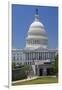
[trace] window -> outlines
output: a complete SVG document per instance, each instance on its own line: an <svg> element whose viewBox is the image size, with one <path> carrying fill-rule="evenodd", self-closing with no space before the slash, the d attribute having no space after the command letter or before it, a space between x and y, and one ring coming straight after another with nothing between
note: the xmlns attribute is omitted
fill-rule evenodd
<svg viewBox="0 0 62 90"><path fill-rule="evenodd" d="M13 56L13 60L15 60L15 56Z"/></svg>

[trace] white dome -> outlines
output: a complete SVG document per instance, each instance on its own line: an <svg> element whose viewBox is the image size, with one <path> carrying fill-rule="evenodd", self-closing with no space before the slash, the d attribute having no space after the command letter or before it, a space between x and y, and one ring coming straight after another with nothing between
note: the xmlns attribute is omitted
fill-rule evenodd
<svg viewBox="0 0 62 90"><path fill-rule="evenodd" d="M44 25L38 21L35 22L35 21L29 26L32 27L36 27L37 26L44 27Z"/></svg>
<svg viewBox="0 0 62 90"><path fill-rule="evenodd" d="M44 29L44 25L38 21L35 21L30 25L28 33L29 35L33 34L32 35L34 34L35 36L35 34L40 35L46 35L46 33Z"/></svg>
<svg viewBox="0 0 62 90"><path fill-rule="evenodd" d="M47 48L48 42L48 38L46 32L44 28L44 26L39 20L39 15L35 15L35 19L31 25L30 25L27 35L28 33L26 40L26 47L31 48L37 48L42 47L43 48Z"/></svg>

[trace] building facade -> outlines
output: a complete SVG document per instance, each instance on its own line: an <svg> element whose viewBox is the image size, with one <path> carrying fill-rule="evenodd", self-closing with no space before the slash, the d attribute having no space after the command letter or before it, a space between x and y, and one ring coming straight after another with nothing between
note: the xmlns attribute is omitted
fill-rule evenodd
<svg viewBox="0 0 62 90"><path fill-rule="evenodd" d="M39 14L38 13L38 9L36 9L36 11L35 18L33 22L30 26L27 34L26 41L26 47L23 49L12 49L12 62L15 62L16 64L16 65L21 63L22 64L30 65L31 66L33 71L33 75L41 75L39 76L43 75L47 75L50 74L50 70L52 65L51 64L53 61L56 54L57 56L57 51L58 53L57 49L49 49L48 46L48 37L43 24L40 22Z"/></svg>

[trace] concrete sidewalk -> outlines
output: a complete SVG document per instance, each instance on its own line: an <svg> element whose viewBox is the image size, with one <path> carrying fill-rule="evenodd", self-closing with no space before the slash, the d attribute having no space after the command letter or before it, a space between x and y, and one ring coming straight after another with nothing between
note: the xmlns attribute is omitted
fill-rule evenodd
<svg viewBox="0 0 62 90"><path fill-rule="evenodd" d="M12 81L12 84L19 82L22 82L31 80L36 79L42 77L57 77L55 76L32 76L34 77L29 77L26 79L14 81Z"/></svg>
<svg viewBox="0 0 62 90"><path fill-rule="evenodd" d="M15 81L12 82L12 84L19 82L22 82L32 80L38 78L40 76L35 76L33 77L29 77L26 79Z"/></svg>

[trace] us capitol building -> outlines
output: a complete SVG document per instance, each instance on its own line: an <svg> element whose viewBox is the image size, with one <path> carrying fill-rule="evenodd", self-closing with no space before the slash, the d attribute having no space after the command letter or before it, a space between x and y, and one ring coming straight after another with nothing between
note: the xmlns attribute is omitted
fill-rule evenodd
<svg viewBox="0 0 62 90"><path fill-rule="evenodd" d="M58 51L57 49L49 49L48 46L48 37L43 24L44 23L40 22L38 11L38 9L36 9L35 19L34 20L30 26L28 31L27 34L26 41L26 45L24 49L12 49L12 62L16 63L16 65L19 64L23 64L30 65L32 67L33 73L33 74L38 76L38 75L42 76L40 75L46 75L50 74L50 70L52 65L51 64L54 59L55 55L57 55Z"/></svg>

